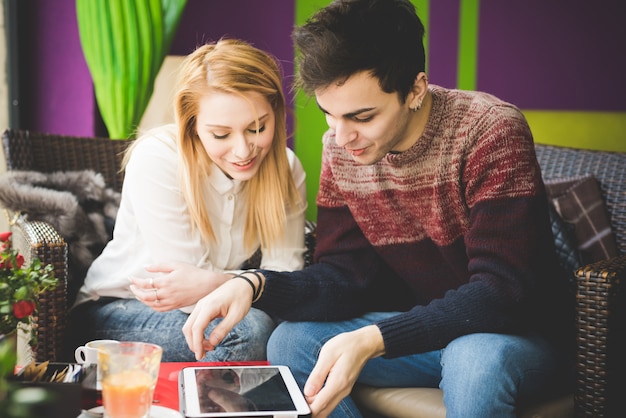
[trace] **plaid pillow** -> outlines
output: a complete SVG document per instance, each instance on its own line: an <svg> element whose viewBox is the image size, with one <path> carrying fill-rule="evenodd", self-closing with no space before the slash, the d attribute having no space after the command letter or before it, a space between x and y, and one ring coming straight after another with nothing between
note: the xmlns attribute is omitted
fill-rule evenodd
<svg viewBox="0 0 626 418"><path fill-rule="evenodd" d="M564 221L573 225L578 247L582 260L586 264L614 257L618 255L615 237L610 225L608 214L601 193L598 181L593 175L582 176L545 181L545 185L549 199L555 210Z"/></svg>
<svg viewBox="0 0 626 418"><path fill-rule="evenodd" d="M561 218L552 205L549 205L549 212L552 230L556 249L559 262L566 275L568 282L568 287L573 293L576 285L576 277L573 273L579 268L584 265L580 252L577 245L577 240L574 231L574 226L566 222Z"/></svg>

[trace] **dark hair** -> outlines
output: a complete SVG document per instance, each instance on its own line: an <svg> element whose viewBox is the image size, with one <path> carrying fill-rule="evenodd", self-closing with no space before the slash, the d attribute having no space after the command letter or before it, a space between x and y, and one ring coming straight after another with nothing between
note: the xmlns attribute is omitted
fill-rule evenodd
<svg viewBox="0 0 626 418"><path fill-rule="evenodd" d="M303 89L305 93L312 95L316 89L325 87L334 82L344 81L356 72L369 71L378 78L381 89L387 93L398 92L402 101L404 102L418 73L425 70L425 54L423 45L424 27L416 13L415 8L409 0L335 0L328 6L319 10L303 25L293 31L293 40L299 53L297 59L298 69L295 87Z"/></svg>

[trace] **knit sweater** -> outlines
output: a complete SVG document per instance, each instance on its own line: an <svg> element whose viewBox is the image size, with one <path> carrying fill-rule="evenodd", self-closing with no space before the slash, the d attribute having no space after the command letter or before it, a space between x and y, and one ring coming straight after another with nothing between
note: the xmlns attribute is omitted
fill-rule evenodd
<svg viewBox="0 0 626 418"><path fill-rule="evenodd" d="M382 333L388 358L443 348L456 337L476 332L519 333L536 331L549 335L564 324L566 309L562 304L566 292L556 259L549 222L546 199L529 126L518 108L485 93L451 90L431 85L433 104L424 132L411 148L399 154L390 153L374 165L360 165L342 148L335 144L332 130L325 133L319 194L317 198L318 222L315 264L301 271L288 274L265 271L266 287L258 306L288 320L330 321L354 317L369 311L398 311L397 315L376 324Z"/></svg>

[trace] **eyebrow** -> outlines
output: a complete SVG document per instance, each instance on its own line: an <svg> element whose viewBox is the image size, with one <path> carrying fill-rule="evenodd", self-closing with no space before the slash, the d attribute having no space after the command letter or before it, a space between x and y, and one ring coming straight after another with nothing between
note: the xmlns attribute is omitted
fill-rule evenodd
<svg viewBox="0 0 626 418"><path fill-rule="evenodd" d="M355 110L355 111L343 114L342 117L347 119L352 118L362 113L370 111L375 109L375 107L370 107L366 108L363 108ZM331 114L326 110L317 102L316 102L318 107L322 112L326 114Z"/></svg>

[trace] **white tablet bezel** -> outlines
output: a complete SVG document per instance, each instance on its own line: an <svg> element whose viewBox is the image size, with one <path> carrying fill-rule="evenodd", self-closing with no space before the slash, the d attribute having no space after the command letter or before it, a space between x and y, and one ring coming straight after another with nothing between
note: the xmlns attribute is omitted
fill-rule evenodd
<svg viewBox="0 0 626 418"><path fill-rule="evenodd" d="M179 380L179 391L181 410L185 417L192 418L244 417L258 417L293 418L310 417L311 413L308 405L289 368L283 365L252 365L230 366L196 366L186 367L181 370ZM277 369L289 393L291 399L295 407L295 410L283 411L253 411L231 412L214 412L204 413L200 411L198 391L198 386L196 383L196 370L201 369L257 369L264 368Z"/></svg>

